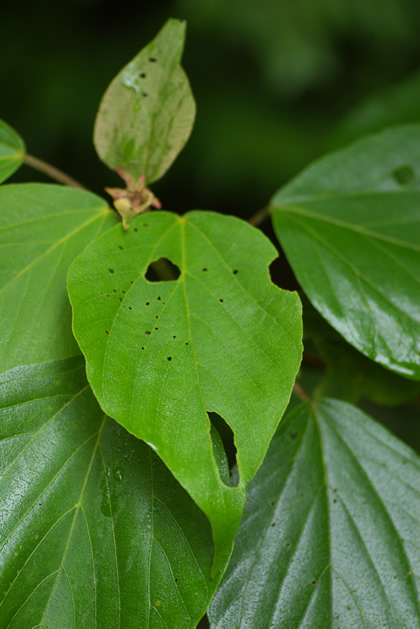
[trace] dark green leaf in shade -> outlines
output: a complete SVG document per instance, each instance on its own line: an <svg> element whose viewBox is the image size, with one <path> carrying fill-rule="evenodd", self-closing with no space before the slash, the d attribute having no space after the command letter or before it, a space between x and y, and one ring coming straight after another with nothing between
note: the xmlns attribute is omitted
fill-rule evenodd
<svg viewBox="0 0 420 629"><path fill-rule="evenodd" d="M69 265L91 240L117 222L116 214L110 210L104 200L91 193L63 186L44 184L8 184L0 187L0 297L1 301L0 358L0 373L21 364L30 364L73 356L79 351L71 330L71 312L66 289L66 276Z"/></svg>
<svg viewBox="0 0 420 629"><path fill-rule="evenodd" d="M23 140L15 130L2 120L0 120L0 183L9 178L20 166L23 162L24 156L26 149Z"/></svg>
<svg viewBox="0 0 420 629"><path fill-rule="evenodd" d="M187 78L180 64L185 38L185 22L170 18L153 41L146 46L112 81L101 102L95 123L94 142L96 150L101 160L112 169L122 168L136 179L144 174L147 185L159 179L168 169L189 138L195 118L195 104Z"/></svg>
<svg viewBox="0 0 420 629"><path fill-rule="evenodd" d="M209 610L212 629L280 628L285 629L376 629L380 628L417 629L420 625L420 558L418 544L420 537L420 459L412 450L355 407L340 401L324 399L314 409L308 403L295 409L281 423L264 462L248 489L246 505L230 563Z"/></svg>
<svg viewBox="0 0 420 629"><path fill-rule="evenodd" d="M420 126L407 126L389 130L362 140L343 150L319 160L276 194L271 201L274 228L300 284L314 306L346 340L367 356L388 368L409 378L420 380Z"/></svg>
<svg viewBox="0 0 420 629"><path fill-rule="evenodd" d="M362 398L367 398L380 405L396 406L408 402L420 394L420 382L406 378L387 369L369 359L354 348L323 319L306 298L301 294L303 309L304 342L305 348L309 345L308 341L312 342L322 360L325 362L325 371L312 395L316 397L335 397L357 405Z"/></svg>
<svg viewBox="0 0 420 629"><path fill-rule="evenodd" d="M113 629L133 627L149 628L194 629L207 608L218 582L210 579L213 551L211 529L205 517L151 449L102 413L86 380L84 360L80 357L13 369L0 376L0 581L0 627L12 629L39 627L54 629L108 627Z"/></svg>
<svg viewBox="0 0 420 629"><path fill-rule="evenodd" d="M135 218L129 230L125 232L120 225L92 243L75 261L69 270L68 287L74 315L73 330L87 361L88 379L103 410L139 438L150 444L208 517L212 525L215 544L215 571L221 568L228 557L242 512L246 487L262 462L275 429L287 405L300 363L302 347L301 306L297 294L281 290L272 284L267 267L276 256L275 248L259 231L236 218L198 211L181 217L167 212L156 212ZM239 487L226 485L220 475L213 451L208 412L218 413L233 430L240 474ZM168 260L181 271L177 280L156 282L147 280L149 265L162 258Z"/></svg>

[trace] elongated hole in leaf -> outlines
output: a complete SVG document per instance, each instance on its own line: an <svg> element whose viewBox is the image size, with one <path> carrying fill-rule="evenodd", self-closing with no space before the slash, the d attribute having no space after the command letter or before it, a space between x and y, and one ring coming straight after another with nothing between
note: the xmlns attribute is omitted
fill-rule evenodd
<svg viewBox="0 0 420 629"><path fill-rule="evenodd" d="M410 166L404 165L394 170L392 174L393 177L396 182L401 185L406 185L412 182L415 178L415 174L413 170Z"/></svg>
<svg viewBox="0 0 420 629"><path fill-rule="evenodd" d="M145 277L149 282L176 281L179 277L181 273L179 267L171 262L169 259L162 257L150 264L146 272Z"/></svg>
<svg viewBox="0 0 420 629"><path fill-rule="evenodd" d="M214 412L208 412L209 419L219 435L225 451L225 452L230 472L237 462L236 460L237 450L234 441L234 434L232 430L225 420L221 416ZM230 486L237 486L239 481L239 476L235 474L235 477L230 480L229 484L225 482L221 475L221 480Z"/></svg>

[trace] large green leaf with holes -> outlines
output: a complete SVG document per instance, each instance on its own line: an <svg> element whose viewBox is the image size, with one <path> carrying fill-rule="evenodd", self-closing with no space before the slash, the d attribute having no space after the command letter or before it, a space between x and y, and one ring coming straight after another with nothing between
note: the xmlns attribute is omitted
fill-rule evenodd
<svg viewBox="0 0 420 629"><path fill-rule="evenodd" d="M367 356L388 368L409 378L420 380L420 126L407 126L389 130L362 140L343 150L319 160L276 194L271 201L274 229L303 289L315 307L346 340Z"/></svg>
<svg viewBox="0 0 420 629"><path fill-rule="evenodd" d="M15 130L2 120L0 120L0 183L10 177L19 167L23 162L25 151L26 149L23 140Z"/></svg>
<svg viewBox="0 0 420 629"><path fill-rule="evenodd" d="M243 629L253 627L273 627L285 629L323 629L330 627L345 629L417 629L420 625L420 556L418 546L420 535L420 459L413 451L356 408L344 402L325 399L313 407L309 404L299 406L282 421L263 464L248 489L246 506L230 563L209 610L212 629Z"/></svg>
<svg viewBox="0 0 420 629"><path fill-rule="evenodd" d="M128 172L135 178L144 175L147 183L156 182L168 169L189 138L195 118L195 104L187 78L180 64L185 38L185 22L173 19L169 19L156 37L114 78L102 99L95 123L94 136L95 147L100 159L112 169L121 168Z"/></svg>
<svg viewBox="0 0 420 629"><path fill-rule="evenodd" d="M241 220L212 213L196 211L182 217L166 212L157 212L137 217L127 232L119 225L87 247L69 268L68 287L73 310L73 330L87 361L88 379L103 410L137 436L150 444L208 517L212 526L215 545L215 572L223 566L230 553L231 546L242 512L246 487L262 462L272 436L288 402L301 358L302 345L301 308L297 294L281 290L271 283L267 267L276 255L274 247L260 232ZM228 486L220 477L213 451L208 412L219 413L233 430L240 476L238 487ZM147 278L149 264L164 257L179 268L180 276L172 281L151 282Z"/></svg>
<svg viewBox="0 0 420 629"><path fill-rule="evenodd" d="M104 200L88 192L56 185L38 184L8 184L0 187L0 373L20 364L29 364L73 356L79 351L71 330L71 312L66 290L66 277L68 266L90 241L117 222L116 214L110 210Z"/></svg>
<svg viewBox="0 0 420 629"><path fill-rule="evenodd" d="M37 365L14 368L0 376L0 627L19 629L42 626L49 629L124 627L194 629L207 607L219 581L210 579L213 551L211 529L205 517L152 450L102 412L86 380L83 356Z"/></svg>

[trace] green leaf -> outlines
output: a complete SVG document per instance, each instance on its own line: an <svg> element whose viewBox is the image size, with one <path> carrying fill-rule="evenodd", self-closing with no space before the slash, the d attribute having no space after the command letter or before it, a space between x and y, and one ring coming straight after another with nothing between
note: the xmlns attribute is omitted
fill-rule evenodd
<svg viewBox="0 0 420 629"><path fill-rule="evenodd" d="M0 625L12 629L40 626L50 629L109 627L194 628L205 611L217 585L210 577L213 549L210 527L205 517L148 446L130 435L101 411L86 381L84 359L80 356L68 360L16 368L0 376L1 419L0 448L0 470L1 474L0 573L1 586Z"/></svg>
<svg viewBox="0 0 420 629"><path fill-rule="evenodd" d="M29 364L69 357L79 352L71 330L71 312L66 290L66 277L68 266L91 240L117 222L116 214L109 210L104 200L88 192L56 185L38 184L11 184L0 187L0 294L1 300L0 373L21 364Z"/></svg>
<svg viewBox="0 0 420 629"><path fill-rule="evenodd" d="M318 313L311 305L309 301L302 294L304 339L306 349L309 339L313 342L319 354L326 363L324 376L316 389L315 396L334 397L345 400L354 404L358 403L362 397L367 398L381 405L395 406L409 401L420 394L420 382L408 379L384 368L363 355L346 342Z"/></svg>
<svg viewBox="0 0 420 629"><path fill-rule="evenodd" d="M301 358L301 307L297 294L280 290L271 283L267 267L276 255L274 247L259 231L236 218L200 211L181 216L160 211L135 218L128 232L118 226L90 245L75 261L69 269L68 287L74 315L73 330L87 361L88 379L103 410L137 436L151 445L211 521L215 544L215 571L221 568L228 557L243 507L245 488L262 462L270 441L289 399ZM208 411L222 416L234 433L240 477L239 487L228 487L220 477L213 451ZM145 278L149 265L160 258L166 258L181 270L178 280L153 282Z"/></svg>
<svg viewBox="0 0 420 629"><path fill-rule="evenodd" d="M189 138L195 118L195 104L187 78L180 64L185 38L185 22L173 19L169 19L154 40L150 43L114 78L102 99L95 123L94 142L96 150L101 160L111 169L122 168L135 178L144 175L148 184L161 178L168 169Z"/></svg>
<svg viewBox="0 0 420 629"><path fill-rule="evenodd" d="M396 629L417 629L420 624L419 578L420 500L420 459L415 453L378 424L351 405L336 400L324 400L315 407L302 405L286 416L274 438L265 461L248 489L247 502L230 563L209 611L212 629L262 627L324 629L328 627L359 629L375 629L389 627Z"/></svg>
<svg viewBox="0 0 420 629"><path fill-rule="evenodd" d="M26 148L23 140L15 130L2 120L0 120L0 183L7 179L19 168L23 161Z"/></svg>
<svg viewBox="0 0 420 629"><path fill-rule="evenodd" d="M276 194L271 201L274 229L302 287L314 306L346 340L367 356L388 368L409 378L420 380L420 126L394 128L362 140L343 150L319 160Z"/></svg>

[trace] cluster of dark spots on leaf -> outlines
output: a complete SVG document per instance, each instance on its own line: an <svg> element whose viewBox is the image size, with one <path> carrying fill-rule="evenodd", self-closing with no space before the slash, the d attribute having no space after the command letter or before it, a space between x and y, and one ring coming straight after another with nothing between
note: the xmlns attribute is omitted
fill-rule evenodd
<svg viewBox="0 0 420 629"><path fill-rule="evenodd" d="M167 358L168 361L172 361L172 357L170 356L168 357Z"/></svg>
<svg viewBox="0 0 420 629"><path fill-rule="evenodd" d="M149 62L155 63L156 61L157 63L157 58L153 57L149 57Z"/></svg>
<svg viewBox="0 0 420 629"><path fill-rule="evenodd" d="M145 331L146 336L147 335L150 335L151 333L151 331Z"/></svg>
<svg viewBox="0 0 420 629"><path fill-rule="evenodd" d="M235 275L238 274L238 270L236 269L234 270L233 271L234 276Z"/></svg>
<svg viewBox="0 0 420 629"><path fill-rule="evenodd" d="M115 271L111 268L108 269L109 273L113 274L114 272Z"/></svg>
<svg viewBox="0 0 420 629"><path fill-rule="evenodd" d="M298 435L298 431L291 431L290 434L291 439L295 440L296 438L297 440Z"/></svg>

